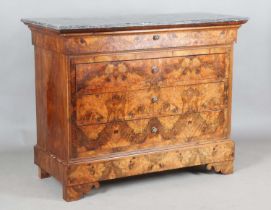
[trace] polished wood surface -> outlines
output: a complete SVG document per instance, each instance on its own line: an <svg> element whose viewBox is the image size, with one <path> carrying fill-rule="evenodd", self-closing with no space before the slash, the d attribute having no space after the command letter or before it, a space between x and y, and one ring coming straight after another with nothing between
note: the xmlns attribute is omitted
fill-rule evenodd
<svg viewBox="0 0 271 210"><path fill-rule="evenodd" d="M67 54L76 55L90 53L125 51L132 50L155 49L167 48L204 46L230 44L236 40L238 25L231 26L200 27L189 28L148 30L128 31L103 32L75 34L60 34L37 27L31 25L32 31L32 40L33 44L40 47ZM153 38L158 35L160 39L155 39Z"/></svg>
<svg viewBox="0 0 271 210"><path fill-rule="evenodd" d="M166 58L124 61L103 62L84 64L76 64L76 86L77 92L84 94L88 93L103 92L109 91L112 92L126 90L147 88L179 85L188 82L212 79L221 79L225 78L226 70L226 54L209 54L211 55L206 55L179 57Z"/></svg>
<svg viewBox="0 0 271 210"><path fill-rule="evenodd" d="M232 26L231 28L219 27L215 27L208 30L204 29L200 30L196 28L192 29L182 30L155 31L145 32L146 31L135 33L115 33L108 35L101 34L99 35L90 35L70 37L65 37L64 50L69 54L77 54L97 52L110 52L130 50L149 49L171 48L173 47L196 46L210 45L229 44L235 40L236 36L236 26ZM156 36L160 37L157 39L153 38Z"/></svg>
<svg viewBox="0 0 271 210"><path fill-rule="evenodd" d="M174 145L182 143L204 141L210 139L223 139L226 133L227 113L226 111L218 111L216 112L205 112L197 113L195 112L178 115L163 117L155 117L147 119L114 122L105 124L100 124L77 127L77 135L73 141L73 157L85 157L106 154L112 154L124 151L129 151L133 150L160 147L168 145Z"/></svg>
<svg viewBox="0 0 271 210"><path fill-rule="evenodd" d="M224 103L227 99L227 90L225 87L223 82L219 82L215 83L210 83L204 84L179 86L160 88L148 89L133 91L108 93L85 95L77 97L76 106L76 117L77 124L84 125L84 124L103 123L124 120L129 120L153 117L156 116L162 116L179 114L189 112L198 112L206 110L219 110L225 107Z"/></svg>
<svg viewBox="0 0 271 210"><path fill-rule="evenodd" d="M69 114L68 97L68 73L66 68L67 58L65 55L37 47L35 48L36 88L36 100L37 132L37 144L41 147L53 154L56 155L64 160L68 160L68 143L67 139L69 138L69 123L66 116Z"/></svg>
<svg viewBox="0 0 271 210"><path fill-rule="evenodd" d="M196 165L200 165L209 163L208 169L215 167L215 163L223 168L224 161L233 161L234 155L234 145L232 141L226 140L218 142L214 141L196 146L188 147L169 147L166 151L158 150L154 153L151 152L143 154L124 157L117 159L110 159L109 161L97 160L91 164L86 164L88 163L77 165L75 164L70 167L67 172L67 183L70 185L74 185L88 183L110 179L112 179L140 174L144 171L144 173L148 173L171 169Z"/></svg>
<svg viewBox="0 0 271 210"><path fill-rule="evenodd" d="M230 138L232 86L233 45L237 37L237 30L241 25L236 23L212 26L176 27L165 27L153 29L104 31L92 32L59 32L29 24L32 34L32 41L35 47L36 100L37 112L37 144L35 148L35 162L38 166L40 178L55 177L62 183L64 200L77 200L93 188L99 188L99 181L205 164L206 168L224 174L233 173L234 143Z"/></svg>

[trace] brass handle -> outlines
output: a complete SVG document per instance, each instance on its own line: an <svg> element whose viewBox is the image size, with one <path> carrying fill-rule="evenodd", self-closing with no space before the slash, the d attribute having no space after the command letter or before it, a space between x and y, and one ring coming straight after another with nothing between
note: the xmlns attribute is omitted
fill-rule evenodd
<svg viewBox="0 0 271 210"><path fill-rule="evenodd" d="M159 70L160 69L156 66L153 66L152 69L152 73L157 73Z"/></svg>
<svg viewBox="0 0 271 210"><path fill-rule="evenodd" d="M160 38L160 36L158 35L153 35L153 40L159 40Z"/></svg>
<svg viewBox="0 0 271 210"><path fill-rule="evenodd" d="M157 133L158 132L158 128L154 127L152 127L151 130L152 133Z"/></svg>
<svg viewBox="0 0 271 210"><path fill-rule="evenodd" d="M152 103L156 103L158 101L158 97L157 96L153 96L151 99Z"/></svg>

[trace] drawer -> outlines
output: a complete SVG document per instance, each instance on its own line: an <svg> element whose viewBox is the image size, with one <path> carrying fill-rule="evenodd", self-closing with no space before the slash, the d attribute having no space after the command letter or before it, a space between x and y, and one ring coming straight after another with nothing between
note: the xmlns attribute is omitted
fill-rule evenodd
<svg viewBox="0 0 271 210"><path fill-rule="evenodd" d="M227 97L226 90L224 86L224 82L217 82L215 83L179 86L132 91L111 93L84 95L82 95L77 98L76 107L77 112L76 114L77 124L81 125L84 124L88 124L105 123L115 121L130 120L144 118L148 118L156 116L172 115L189 112L197 112L209 110L220 110L224 108L224 103Z"/></svg>
<svg viewBox="0 0 271 210"><path fill-rule="evenodd" d="M216 45L231 44L236 38L236 28L215 28L211 30L203 30L202 28L199 30L196 29L192 30L187 30L159 31L155 31L148 33L142 33L138 32L132 33L131 32L127 33L96 34L90 35L69 37L69 36L64 37L64 51L69 54L81 54L103 52L111 52L136 50L149 49L170 48L183 47L193 46L194 47L199 46Z"/></svg>
<svg viewBox="0 0 271 210"><path fill-rule="evenodd" d="M210 54L208 55L198 55L181 57L177 57L153 59L141 60L121 61L97 63L79 64L76 65L76 91L83 94L99 92L110 92L119 91L140 89L154 87L160 87L178 85L186 83L191 83L206 80L216 80L225 78L227 75L227 67L226 54Z"/></svg>
<svg viewBox="0 0 271 210"><path fill-rule="evenodd" d="M173 145L193 142L197 142L204 140L224 138L226 132L227 114L227 110L222 111L194 113L187 113L179 115L146 119L129 121L123 121L101 124L82 126L77 127L76 134L76 138L72 144L73 157L86 157L124 151L133 151L139 149L145 149L169 145Z"/></svg>

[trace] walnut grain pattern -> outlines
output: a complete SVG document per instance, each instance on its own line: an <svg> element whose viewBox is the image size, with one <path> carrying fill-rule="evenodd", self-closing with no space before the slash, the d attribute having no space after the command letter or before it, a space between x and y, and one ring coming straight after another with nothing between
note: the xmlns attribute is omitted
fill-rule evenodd
<svg viewBox="0 0 271 210"><path fill-rule="evenodd" d="M212 79L217 80L226 78L226 54L212 54L210 55L202 55L165 58L143 60L121 61L105 62L82 64L76 64L76 92L83 94L87 94L99 92L105 92L110 91L110 92L130 90L155 87L161 87L179 85L186 81L196 81L200 82L201 80Z"/></svg>
<svg viewBox="0 0 271 210"><path fill-rule="evenodd" d="M208 25L167 28L168 27L132 29L134 30L94 31L58 32L29 24L32 34L32 42L35 47L36 111L37 121L37 143L34 149L34 162L38 165L40 178L54 177L60 181L63 187L63 198L67 201L78 200L94 188L99 188L100 181L199 165L205 165L207 170L213 170L218 173L229 174L233 172L234 151L234 142L230 140L232 87L233 45L237 37L237 31L241 23L217 25Z"/></svg>
<svg viewBox="0 0 271 210"><path fill-rule="evenodd" d="M98 160L92 163L73 165L69 167L67 181L69 185L88 183L110 179L114 179L122 177L140 174L144 171L144 173L148 173L171 169L200 165L210 163L208 168L217 166L217 170L224 170L223 165L218 166L220 162L233 160L234 154L234 146L233 142L228 140L220 143L212 143L196 146L173 149L167 151L151 153L129 156L108 161L100 161Z"/></svg>
<svg viewBox="0 0 271 210"><path fill-rule="evenodd" d="M224 102L227 100L227 89L224 85L224 82L213 83L196 85L191 85L170 87L149 89L134 91L121 92L97 94L85 95L77 97L76 104L76 120L79 125L89 124L104 123L115 121L140 119L158 116L174 115L189 112L197 112L209 110L217 111L226 107Z"/></svg>
<svg viewBox="0 0 271 210"><path fill-rule="evenodd" d="M156 117L148 119L131 121L122 121L103 124L84 126L79 126L77 129L77 138L73 140L73 157L84 157L107 153L113 153L121 151L128 151L153 147L160 147L166 145L173 145L182 143L193 142L215 138L224 138L226 135L227 111L218 111L216 112L186 113L184 114L158 118ZM151 128L156 128L157 132L153 133Z"/></svg>
<svg viewBox="0 0 271 210"><path fill-rule="evenodd" d="M161 31L139 32L135 34L133 33L123 33L121 34L113 33L109 35L105 35L103 34L99 35L68 37L65 38L64 50L69 54L77 54L99 52L111 52L131 50L148 49L172 48L177 47L197 46L212 45L229 44L236 40L236 27L233 26L232 28L216 27L208 29L197 30L197 28L177 31L176 30L170 31ZM153 36L158 34L160 38L154 41Z"/></svg>

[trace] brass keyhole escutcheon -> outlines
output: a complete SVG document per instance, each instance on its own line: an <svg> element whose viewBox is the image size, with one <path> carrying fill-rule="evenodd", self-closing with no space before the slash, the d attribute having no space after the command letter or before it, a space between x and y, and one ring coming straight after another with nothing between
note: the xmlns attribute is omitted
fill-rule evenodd
<svg viewBox="0 0 271 210"><path fill-rule="evenodd" d="M158 132L158 128L154 127L152 127L151 130L151 132L155 134L156 133Z"/></svg>
<svg viewBox="0 0 271 210"><path fill-rule="evenodd" d="M152 69L152 73L154 74L159 72L159 68L157 66L153 66Z"/></svg>
<svg viewBox="0 0 271 210"><path fill-rule="evenodd" d="M160 36L158 35L153 35L153 40L159 40L160 38Z"/></svg>
<svg viewBox="0 0 271 210"><path fill-rule="evenodd" d="M158 102L158 97L157 96L153 96L151 99L152 103L154 103Z"/></svg>

